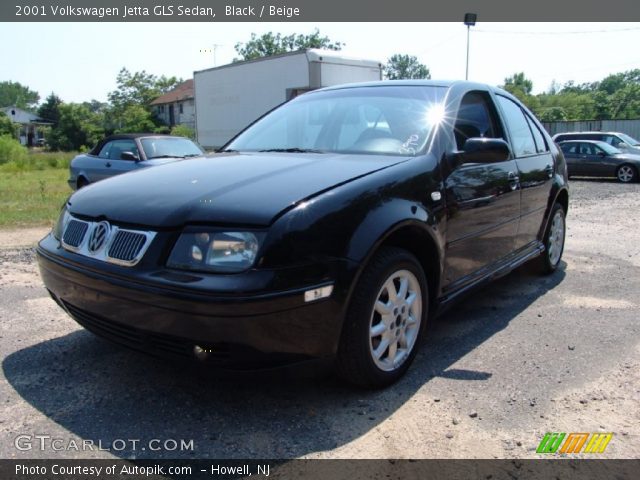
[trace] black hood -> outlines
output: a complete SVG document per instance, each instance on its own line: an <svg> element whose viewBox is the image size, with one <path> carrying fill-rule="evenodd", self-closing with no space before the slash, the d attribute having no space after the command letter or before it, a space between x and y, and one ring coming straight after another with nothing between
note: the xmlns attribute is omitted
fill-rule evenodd
<svg viewBox="0 0 640 480"><path fill-rule="evenodd" d="M267 226L281 212L323 191L376 171L407 160L407 157L304 153L242 153L214 155L210 157L185 160L116 176L81 189L69 199L70 213L95 219L104 218L114 222L160 228L181 226L190 223L204 223Z"/></svg>

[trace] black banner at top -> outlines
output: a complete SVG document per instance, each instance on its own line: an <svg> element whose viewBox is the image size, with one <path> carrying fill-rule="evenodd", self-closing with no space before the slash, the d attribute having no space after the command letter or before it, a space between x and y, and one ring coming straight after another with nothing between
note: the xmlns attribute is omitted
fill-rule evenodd
<svg viewBox="0 0 640 480"><path fill-rule="evenodd" d="M16 0L0 2L0 21L5 22L234 22L397 22L463 21L465 13L476 13L480 21L570 21L574 22L591 21L640 21L640 10L636 0L539 0L533 1L511 0L465 0L437 1L395 0L391 2L374 2L370 0L282 0L274 1L266 0L91 0Z"/></svg>

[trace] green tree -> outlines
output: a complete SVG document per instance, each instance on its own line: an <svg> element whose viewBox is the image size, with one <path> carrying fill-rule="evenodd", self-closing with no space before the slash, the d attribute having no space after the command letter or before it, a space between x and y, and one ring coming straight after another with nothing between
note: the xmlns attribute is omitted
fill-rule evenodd
<svg viewBox="0 0 640 480"><path fill-rule="evenodd" d="M555 106L547 109L541 112L538 116L540 121L547 122L563 121L567 120L567 116L565 110L561 107Z"/></svg>
<svg viewBox="0 0 640 480"><path fill-rule="evenodd" d="M158 77L145 71L131 73L126 68L122 68L118 74L116 81L117 85L116 89L108 94L109 101L113 109L121 113L128 107L134 105L138 105L148 110L150 109L150 103L156 98L174 88L184 81L179 78L162 76Z"/></svg>
<svg viewBox="0 0 640 480"><path fill-rule="evenodd" d="M3 112L0 111L0 136L9 135L15 138L17 135L18 125L13 123L11 119Z"/></svg>
<svg viewBox="0 0 640 480"><path fill-rule="evenodd" d="M607 94L612 95L618 91L627 88L631 85L636 85L640 84L640 69L635 69L624 72L609 75L597 84L597 90L606 92Z"/></svg>
<svg viewBox="0 0 640 480"><path fill-rule="evenodd" d="M67 151L76 150L96 144L104 135L103 123L104 119L102 115L92 112L85 106L81 104L63 104L59 105L60 116L58 125L52 129L48 139L48 144L52 150L62 150Z"/></svg>
<svg viewBox="0 0 640 480"><path fill-rule="evenodd" d="M18 82L6 81L2 81L0 84L0 107L9 106L15 106L24 109L33 109L38 103L40 98L38 93L23 85Z"/></svg>
<svg viewBox="0 0 640 480"><path fill-rule="evenodd" d="M523 95L527 96L531 94L533 86L532 80L526 78L525 74L522 72L518 72L520 73L516 73L510 77L505 78L503 88L518 97Z"/></svg>
<svg viewBox="0 0 640 480"><path fill-rule="evenodd" d="M52 92L46 99L44 103L38 108L38 116L53 123L53 126L57 125L59 120L60 114L59 108L63 101L56 95Z"/></svg>
<svg viewBox="0 0 640 480"><path fill-rule="evenodd" d="M150 112L145 109L142 105L129 105L122 111L119 124L115 131L117 133L142 133L151 132L155 129L156 125Z"/></svg>
<svg viewBox="0 0 640 480"><path fill-rule="evenodd" d="M313 33L305 35L301 34L282 35L278 33L269 32L259 36L253 32L249 41L236 43L234 47L240 58L233 59L235 61L250 60L304 49L315 48L333 50L340 50L345 44L341 42L333 42L327 37L321 35L318 29L315 29Z"/></svg>
<svg viewBox="0 0 640 480"><path fill-rule="evenodd" d="M412 56L404 54L394 54L388 59L384 70L386 78L391 80L408 79L430 79L431 77L430 72L426 65L419 62L416 56Z"/></svg>

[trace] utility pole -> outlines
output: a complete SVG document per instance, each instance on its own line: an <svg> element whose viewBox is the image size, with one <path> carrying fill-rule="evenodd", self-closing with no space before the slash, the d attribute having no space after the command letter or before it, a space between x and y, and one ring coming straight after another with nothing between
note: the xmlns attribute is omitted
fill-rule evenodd
<svg viewBox="0 0 640 480"><path fill-rule="evenodd" d="M213 44L213 59L214 67L218 66L217 65L216 55L217 49L217 48L225 45L220 44Z"/></svg>
<svg viewBox="0 0 640 480"><path fill-rule="evenodd" d="M469 68L469 57L470 35L470 27L475 26L477 18L477 14L473 13L466 13L464 17L464 23L467 27L467 39L466 62L466 69L465 80L468 80Z"/></svg>

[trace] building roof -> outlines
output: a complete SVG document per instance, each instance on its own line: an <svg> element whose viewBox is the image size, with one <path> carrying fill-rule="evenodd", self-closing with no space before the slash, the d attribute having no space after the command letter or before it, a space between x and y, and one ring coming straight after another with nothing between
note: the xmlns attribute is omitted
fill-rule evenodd
<svg viewBox="0 0 640 480"><path fill-rule="evenodd" d="M180 84L172 90L161 96L157 98L150 103L153 105L159 105L164 104L171 103L182 100L190 99L194 98L194 88L193 79L190 79Z"/></svg>
<svg viewBox="0 0 640 480"><path fill-rule="evenodd" d="M25 110L14 106L0 107L0 111L4 112L9 119L15 123L24 124L50 124L53 123L42 118L35 114Z"/></svg>

